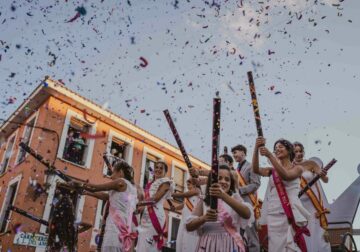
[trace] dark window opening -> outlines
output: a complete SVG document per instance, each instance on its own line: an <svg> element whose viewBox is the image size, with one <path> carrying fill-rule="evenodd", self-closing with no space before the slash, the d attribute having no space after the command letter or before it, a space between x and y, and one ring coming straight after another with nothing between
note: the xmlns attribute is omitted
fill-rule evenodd
<svg viewBox="0 0 360 252"><path fill-rule="evenodd" d="M83 135L89 134L91 126L75 118L71 118L70 124L68 130L63 154L63 158L69 161L79 165L85 165L86 155L87 153L88 141Z"/></svg>
<svg viewBox="0 0 360 252"><path fill-rule="evenodd" d="M128 145L127 143L115 137L113 137L111 141L109 161L112 166L120 159L126 159L126 152ZM112 173L111 168L110 170L107 166L107 170L106 174L107 176L111 176Z"/></svg>
<svg viewBox="0 0 360 252"><path fill-rule="evenodd" d="M154 176L154 172L155 162L156 162L160 159L159 158L153 155L149 154L147 154L145 163L145 167L143 183L143 187L145 190L146 185L153 180Z"/></svg>
<svg viewBox="0 0 360 252"><path fill-rule="evenodd" d="M6 231L7 224L8 224L11 211L9 210L9 206L12 206L14 203L15 196L18 184L19 183L14 183L9 187L7 195L5 199L4 200L4 206L3 211L4 211L3 215L1 219L1 224L0 233L2 233Z"/></svg>
<svg viewBox="0 0 360 252"><path fill-rule="evenodd" d="M34 124L35 126L35 118L34 118L28 123L27 127L26 125L24 131L24 135L22 139L21 138L21 142L26 143L24 144L29 145L30 141L30 139L33 129ZM24 161L26 156L26 151L25 151L21 148L19 148L19 156L18 154L17 162L18 164Z"/></svg>
<svg viewBox="0 0 360 252"><path fill-rule="evenodd" d="M13 136L9 141L7 145L7 147L5 151L3 161L0 168L0 175L4 173L9 164L9 160L10 160L12 154L12 150L15 142L15 136Z"/></svg>

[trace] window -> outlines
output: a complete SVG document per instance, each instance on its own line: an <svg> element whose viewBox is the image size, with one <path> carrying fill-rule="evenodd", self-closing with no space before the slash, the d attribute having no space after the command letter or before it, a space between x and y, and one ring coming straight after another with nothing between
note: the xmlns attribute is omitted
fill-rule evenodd
<svg viewBox="0 0 360 252"><path fill-rule="evenodd" d="M13 147L14 147L15 139L16 136L15 135L11 137L10 137L6 148L4 156L3 161L0 168L0 175L4 173L6 170L9 164L10 156L11 158Z"/></svg>
<svg viewBox="0 0 360 252"><path fill-rule="evenodd" d="M151 154L147 153L146 155L145 166L143 182L143 188L145 188L148 182L152 181L154 177L154 172L155 162L156 162L161 159Z"/></svg>
<svg viewBox="0 0 360 252"><path fill-rule="evenodd" d="M83 136L89 133L91 126L73 117L70 119L70 124L68 128L66 140L64 149L63 154L64 159L79 165L85 165L85 158L88 146L87 139Z"/></svg>
<svg viewBox="0 0 360 252"><path fill-rule="evenodd" d="M30 122L29 121L25 127L23 137L21 140L21 142L26 143L24 144L29 145L31 137L33 130L33 128L35 124L36 117L34 117ZM17 158L17 162L16 163L18 164L24 161L25 160L26 152L21 148L19 148L19 153Z"/></svg>
<svg viewBox="0 0 360 252"><path fill-rule="evenodd" d="M168 247L175 249L176 249L176 245L177 235L180 224L180 215L172 213L169 213L169 227L168 233L170 234L168 238Z"/></svg>
<svg viewBox="0 0 360 252"><path fill-rule="evenodd" d="M0 218L1 227L0 228L0 233L5 232L7 228L11 212L12 211L8 210L8 207L14 204L17 190L18 184L19 183L17 180L17 182L10 184L9 185L8 189L5 196L4 201Z"/></svg>
<svg viewBox="0 0 360 252"><path fill-rule="evenodd" d="M186 179L186 171L183 169L177 166L174 166L173 169L173 177L175 184L175 192L183 192L185 191ZM183 202L183 198L175 198L175 200Z"/></svg>
<svg viewBox="0 0 360 252"><path fill-rule="evenodd" d="M113 165L117 160L122 159L126 160L127 159L127 155L126 151L128 147L128 143L127 143L116 137L112 137L111 139L110 148L110 155L108 156L110 164ZM106 168L105 175L110 176L111 176L112 172L107 166Z"/></svg>

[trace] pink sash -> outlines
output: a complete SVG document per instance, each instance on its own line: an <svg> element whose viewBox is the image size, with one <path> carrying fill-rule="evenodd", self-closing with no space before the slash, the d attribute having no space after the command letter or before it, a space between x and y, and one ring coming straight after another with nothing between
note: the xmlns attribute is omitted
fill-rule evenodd
<svg viewBox="0 0 360 252"><path fill-rule="evenodd" d="M306 226L302 227L297 226L292 210L290 201L289 200L285 187L282 181L275 170L273 170L272 173L273 180L281 203L285 213L288 219L289 224L291 224L294 231L295 231L294 240L302 252L307 252L306 241L305 243L304 234L310 237L310 233Z"/></svg>
<svg viewBox="0 0 360 252"><path fill-rule="evenodd" d="M164 237L168 236L167 235L165 231L166 225L166 220L162 229L159 221L152 205L147 205L147 209L149 214L150 219L154 228L158 235L153 236L154 241L157 242L157 248L160 249L164 246ZM150 188L153 182L149 182L146 186L144 191L145 193L145 199L148 200L150 199L150 192L149 194Z"/></svg>
<svg viewBox="0 0 360 252"><path fill-rule="evenodd" d="M138 235L137 232L131 232L131 227L128 226L120 215L116 212L115 208L114 208L110 205L109 211L111 218L112 216L113 221L117 227L120 232L118 237L122 244L124 251L130 251L130 250L132 246L132 242L136 239Z"/></svg>
<svg viewBox="0 0 360 252"><path fill-rule="evenodd" d="M223 223L225 229L230 235L233 239L235 243L238 247L239 248L239 252L246 252L246 250L243 239L232 223L232 218L228 212L225 209L223 205L225 203L221 200L218 200L218 201L219 221L223 222Z"/></svg>

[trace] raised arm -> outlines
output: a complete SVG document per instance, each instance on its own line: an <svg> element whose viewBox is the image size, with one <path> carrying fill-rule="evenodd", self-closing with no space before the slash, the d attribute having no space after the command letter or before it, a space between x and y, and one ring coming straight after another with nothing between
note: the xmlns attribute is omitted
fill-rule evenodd
<svg viewBox="0 0 360 252"><path fill-rule="evenodd" d="M264 146L265 144L265 139L262 137L258 137L256 140L255 146L253 154L252 165L252 169L254 173L260 175L260 176L269 177L271 174L271 168L260 168L259 165L259 150L260 146Z"/></svg>
<svg viewBox="0 0 360 252"><path fill-rule="evenodd" d="M259 148L260 154L267 157L270 161L274 168L282 179L288 181L293 180L300 177L303 171L303 167L299 165L295 165L292 169L285 169L285 168L275 157L265 146Z"/></svg>

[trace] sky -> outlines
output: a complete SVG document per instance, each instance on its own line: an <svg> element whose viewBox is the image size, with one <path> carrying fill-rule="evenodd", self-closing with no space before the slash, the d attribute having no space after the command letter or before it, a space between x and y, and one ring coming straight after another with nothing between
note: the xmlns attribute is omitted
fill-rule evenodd
<svg viewBox="0 0 360 252"><path fill-rule="evenodd" d="M162 113L163 109L169 109L188 152L210 164L212 115L212 101L217 91L222 100L220 145L230 147L240 143L248 147L250 161L256 136L256 130L251 106L246 73L252 70L257 91L264 132L269 148L279 137L304 143L307 157L318 156L326 163L335 157L339 162L329 171L330 182L323 186L330 204L358 176L357 167L360 161L357 155L360 136L359 94L360 22L360 1L338 0L324 0L202 1L198 0L118 1L24 0L24 1L0 1L0 114L0 118L6 118L15 110L46 75L63 82L66 86L159 137L175 145L174 139ZM266 187L262 186L259 194L263 195ZM355 225L360 228L360 214Z"/></svg>

